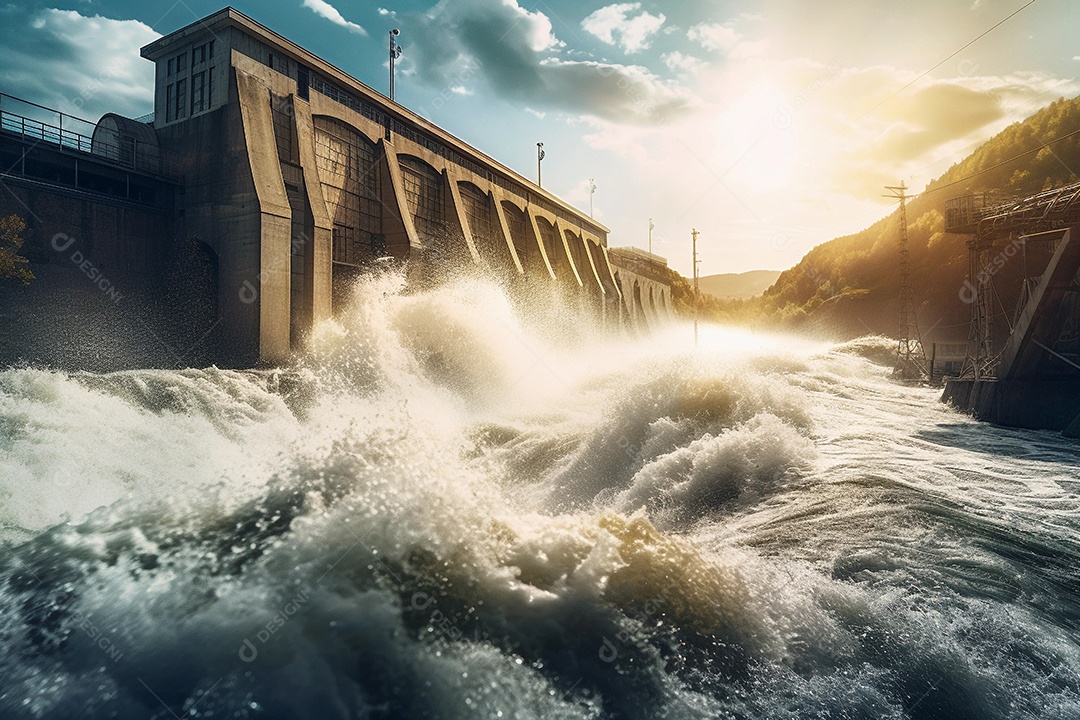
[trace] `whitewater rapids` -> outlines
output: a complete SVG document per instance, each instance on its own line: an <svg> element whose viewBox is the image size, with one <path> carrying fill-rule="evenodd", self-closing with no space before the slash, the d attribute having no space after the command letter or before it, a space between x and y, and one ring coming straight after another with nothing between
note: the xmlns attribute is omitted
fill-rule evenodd
<svg viewBox="0 0 1080 720"><path fill-rule="evenodd" d="M975 422L938 403L939 390L898 385L888 379L891 342L872 337L838 346L709 326L695 350L690 329L676 324L648 337L615 340L592 332L563 307L532 318L492 284L469 279L425 293L404 293L400 276L390 273L360 283L348 314L317 329L310 351L287 371L143 370L100 375L27 368L0 370L0 705L2 718L873 718L1080 718L1080 474L1077 443L1049 433L999 429Z"/></svg>

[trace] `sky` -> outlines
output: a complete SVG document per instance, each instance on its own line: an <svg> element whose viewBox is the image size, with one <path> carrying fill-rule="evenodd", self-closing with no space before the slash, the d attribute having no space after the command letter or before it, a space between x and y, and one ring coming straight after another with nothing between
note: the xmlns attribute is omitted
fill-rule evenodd
<svg viewBox="0 0 1080 720"><path fill-rule="evenodd" d="M554 0L233 0L234 7L331 62L381 93L388 92L388 31L399 28L396 100L530 179L536 180L536 142L544 142L543 187L588 212L592 179L594 217L610 228L609 245L647 248L652 220L652 250L685 275L691 275L691 229L698 229L701 274L790 268L815 244L863 229L892 210L882 187L903 182L917 191L1001 129L1061 97L1080 95L1080 46L1075 42L1080 6L1075 0L701 0L622 2ZM152 110L152 65L139 57L139 47L221 8L223 0L57 0L0 2L0 91L94 120L107 111L136 117Z"/></svg>

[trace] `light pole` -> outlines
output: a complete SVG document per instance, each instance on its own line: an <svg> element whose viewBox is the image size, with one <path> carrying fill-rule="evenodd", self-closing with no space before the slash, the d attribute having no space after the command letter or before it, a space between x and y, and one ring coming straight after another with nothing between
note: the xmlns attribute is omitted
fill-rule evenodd
<svg viewBox="0 0 1080 720"><path fill-rule="evenodd" d="M655 226L651 217L648 222L648 250L651 255L652 252L652 232Z"/></svg>
<svg viewBox="0 0 1080 720"><path fill-rule="evenodd" d="M593 217L593 197L597 188L593 178L589 178L590 200L590 209L589 211L590 217Z"/></svg>
<svg viewBox="0 0 1080 720"><path fill-rule="evenodd" d="M396 42L396 38L400 33L399 29L395 28L389 31L389 71L390 75L389 94L389 99L393 102L395 93L395 60L400 57L403 47Z"/></svg>
<svg viewBox="0 0 1080 720"><path fill-rule="evenodd" d="M537 183L538 187L542 187L541 177L541 161L545 158L545 153L543 149L544 143L539 141L537 144Z"/></svg>

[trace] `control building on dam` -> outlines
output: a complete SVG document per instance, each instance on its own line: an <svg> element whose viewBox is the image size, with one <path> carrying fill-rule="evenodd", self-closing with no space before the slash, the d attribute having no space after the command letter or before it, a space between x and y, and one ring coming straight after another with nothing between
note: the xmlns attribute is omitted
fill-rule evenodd
<svg viewBox="0 0 1080 720"><path fill-rule="evenodd" d="M500 163L236 10L227 8L144 46L140 54L155 65L154 117L134 120L110 114L99 120L89 137L53 125L4 107L0 151L10 192L0 200L0 216L15 213L27 219L27 254L39 276L39 296L61 274L85 284L90 272L68 256L77 251L120 294L130 287L129 313L156 301L174 324L186 325L181 343L164 338L172 357L235 366L281 363L303 342L314 325L340 308L355 277L396 260L407 263L409 283L435 282L462 267L477 266L515 286L548 287L567 304L591 311L609 327L648 328L670 313L671 290L664 260L640 251L608 251L608 228ZM0 300L5 304L21 290L6 287Z"/></svg>

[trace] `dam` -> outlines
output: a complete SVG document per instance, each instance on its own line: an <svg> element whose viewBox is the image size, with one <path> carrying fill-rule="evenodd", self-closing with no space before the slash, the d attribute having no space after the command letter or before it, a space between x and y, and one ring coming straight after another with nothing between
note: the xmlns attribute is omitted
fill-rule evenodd
<svg viewBox="0 0 1080 720"><path fill-rule="evenodd" d="M315 325L341 308L356 277L389 265L405 265L410 285L423 286L474 268L514 288L542 288L616 332L644 331L671 314L671 287L664 259L637 250L609 251L606 226L492 158L233 8L226 8L142 47L141 56L155 65L154 109L150 116L132 119L109 113L93 124L8 96L0 97L1 216L18 215L27 223L25 252L38 278L29 288L0 287L0 322L9 330L0 361L49 362L72 350L89 369L204 364L238 367L281 364L303 345ZM118 330L131 347L94 349L94 326ZM59 349L42 341L42 329L64 327L67 336Z"/></svg>

